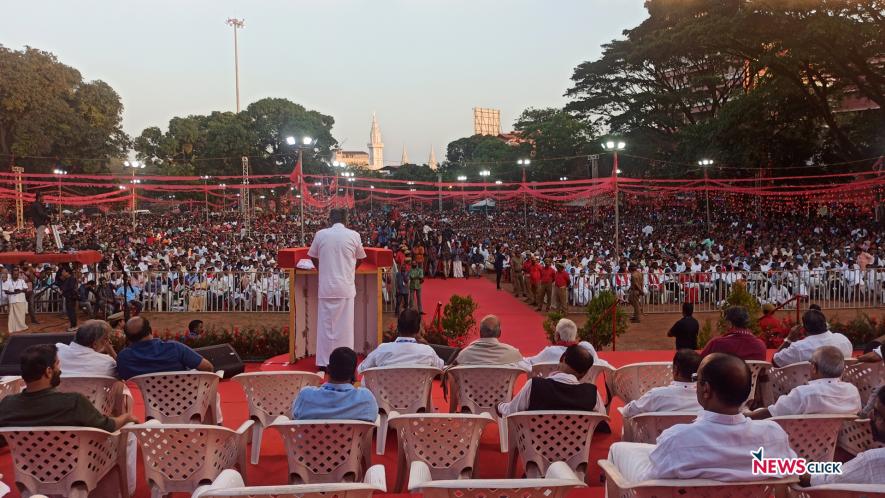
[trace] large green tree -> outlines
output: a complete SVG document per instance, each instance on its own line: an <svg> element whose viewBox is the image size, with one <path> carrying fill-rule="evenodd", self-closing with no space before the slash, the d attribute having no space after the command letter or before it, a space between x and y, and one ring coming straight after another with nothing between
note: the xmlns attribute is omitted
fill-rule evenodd
<svg viewBox="0 0 885 498"><path fill-rule="evenodd" d="M697 149L728 148L709 151L718 156L746 160L738 166L792 166L799 160L826 162L861 158L879 154L885 83L882 57L885 53L884 4L881 0L647 0L648 19L624 33L624 38L606 44L601 58L580 64L575 70L567 109L603 130L628 136L632 153L655 158L692 163ZM868 99L881 107L858 115L841 113L844 104L853 99Z"/></svg>
<svg viewBox="0 0 885 498"><path fill-rule="evenodd" d="M48 171L60 165L74 172L106 172L110 161L124 156L130 140L121 128L123 106L117 93L102 80L84 81L79 71L62 63L51 53L28 47L21 51L16 51L0 46L0 154L8 157L15 155L17 164L28 166L37 171Z"/></svg>
<svg viewBox="0 0 885 498"><path fill-rule="evenodd" d="M454 175L466 175L473 181L480 181L479 172L483 170L489 170L495 179L512 180L517 179L516 162L519 158L527 156L529 152L526 147L517 147L509 145L499 138L494 136L474 135L475 136L461 138L449 143L447 147L446 161L441 167L444 174L451 180Z"/></svg>
<svg viewBox="0 0 885 498"><path fill-rule="evenodd" d="M514 122L514 129L522 134L523 138L531 141L532 152L541 161L536 161L530 169L529 178L548 180L564 175L571 177L587 176L587 154L598 153L598 147L593 141L592 127L565 110L553 108L528 108Z"/></svg>
<svg viewBox="0 0 885 498"><path fill-rule="evenodd" d="M287 137L294 136L300 144L303 137L311 137L316 142L304 152L304 168L306 172L326 172L331 150L338 144L330 132L334 122L332 117L305 108L286 99L266 98L253 103L238 114L230 112L214 112L205 116L172 117L165 133L158 127L146 128L133 143L139 158L158 168L163 174L178 175L236 175L242 172L241 156L250 157L250 169L253 174L288 173L293 167L297 150L286 143Z"/></svg>

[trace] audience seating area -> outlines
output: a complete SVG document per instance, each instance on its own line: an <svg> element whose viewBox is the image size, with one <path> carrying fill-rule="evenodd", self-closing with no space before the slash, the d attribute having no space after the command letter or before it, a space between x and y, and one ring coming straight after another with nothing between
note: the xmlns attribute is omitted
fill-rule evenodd
<svg viewBox="0 0 885 498"><path fill-rule="evenodd" d="M128 496L129 478L138 484L137 496L191 496L200 498L257 496L366 498L372 492L386 492L390 478L392 492L420 493L429 498L562 498L569 490L602 484L609 497L658 497L662 496L723 497L767 496L776 489L780 495L811 498L885 496L885 492L861 487L797 488L794 479L725 484L707 480L626 482L616 467L604 459L609 444L621 438L622 417L617 407L673 380L670 362L646 362L596 370L585 377L605 386L612 404L608 415L591 412L547 411L518 412L501 419L494 408L500 402L509 401L526 378L525 371L510 367L462 366L442 371L430 367L380 368L366 370L363 382L375 394L381 413L376 421L330 420L290 421L291 404L301 388L322 384L322 376L311 372L247 372L226 383L214 373L179 372L138 376L126 384L131 391L124 406L146 423L126 426L114 433L77 427L0 428L9 448L0 450L4 483L25 488L26 493L68 496ZM792 447L801 456L820 461L831 460L837 447L849 456L874 446L868 423L850 416L805 415L773 418L789 433ZM762 361L751 365L760 397L770 401L808 380L809 363L776 368ZM624 440L653 443L661 432L672 425L692 421L692 413L653 414L634 416L625 429ZM113 378L63 377L60 389L84 393L104 413L113 410ZM857 386L866 401L885 374L881 364L853 364L842 377ZM137 475L127 476L126 457L136 445L140 456ZM18 378L0 383L0 397L20 391L23 386ZM241 422L236 430L218 425L217 405L231 411L224 419L228 424ZM253 466L274 447L283 448L268 465ZM395 456L386 454L388 428L393 430ZM600 422L606 422L615 434L594 434ZM262 486L247 486L257 473L262 473ZM531 375L549 373L549 366L539 366ZM285 455L286 469L280 473L279 454ZM221 405L218 398L237 398ZM273 428L271 442L263 432Z"/></svg>

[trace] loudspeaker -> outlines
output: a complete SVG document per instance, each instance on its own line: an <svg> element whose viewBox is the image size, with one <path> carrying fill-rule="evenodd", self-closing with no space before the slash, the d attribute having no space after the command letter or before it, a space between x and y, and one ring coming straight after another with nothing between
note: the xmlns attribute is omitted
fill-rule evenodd
<svg viewBox="0 0 885 498"><path fill-rule="evenodd" d="M223 378L228 379L236 375L244 372L245 368L244 364L237 353L229 343L199 348L193 350L204 358L211 362L216 371L223 370L224 374Z"/></svg>
<svg viewBox="0 0 885 498"><path fill-rule="evenodd" d="M0 354L0 376L21 376L20 363L20 357L24 350L33 345L46 344L54 344L59 343L70 344L74 338L74 332L56 332L51 333L16 333L10 334L7 344Z"/></svg>
<svg viewBox="0 0 885 498"><path fill-rule="evenodd" d="M445 365L450 365L454 361L461 349L459 348L449 346L434 344L429 344L434 351L436 352L437 356L443 360Z"/></svg>

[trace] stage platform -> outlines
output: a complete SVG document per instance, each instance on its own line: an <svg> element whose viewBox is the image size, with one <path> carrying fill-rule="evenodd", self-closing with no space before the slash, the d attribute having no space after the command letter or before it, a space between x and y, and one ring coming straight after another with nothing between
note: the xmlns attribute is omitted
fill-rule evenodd
<svg viewBox="0 0 885 498"><path fill-rule="evenodd" d="M85 251L62 252L45 252L41 253L31 252L6 252L0 253L0 264L9 265L17 265L24 262L34 264L48 263L53 264L65 263L96 264L102 260L102 255L99 251L91 250L83 250Z"/></svg>

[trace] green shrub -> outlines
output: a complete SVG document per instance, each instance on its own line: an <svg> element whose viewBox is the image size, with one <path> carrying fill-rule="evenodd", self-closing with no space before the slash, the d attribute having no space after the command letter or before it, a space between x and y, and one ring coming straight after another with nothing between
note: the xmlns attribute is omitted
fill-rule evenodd
<svg viewBox="0 0 885 498"><path fill-rule="evenodd" d="M711 319L705 319L703 324L698 335L698 348L702 350L713 337L713 323Z"/></svg>
<svg viewBox="0 0 885 498"><path fill-rule="evenodd" d="M166 329L161 331L154 330L154 335L158 338L169 340L174 340L195 348L226 343L230 343L243 360L256 361L287 353L289 349L289 326L279 327L267 327L263 326L247 329L217 327L211 326L206 328L202 334L196 337L189 336L186 329L182 331ZM126 339L122 332L115 330L110 337L115 350L119 351L125 347Z"/></svg>
<svg viewBox="0 0 885 498"><path fill-rule="evenodd" d="M463 347L476 324L474 314L478 306L474 299L470 296L462 296L455 294L450 299L443 309L442 322L442 332L430 331L426 335L426 340L431 343L459 347Z"/></svg>
<svg viewBox="0 0 885 498"><path fill-rule="evenodd" d="M739 281L732 286L730 292L723 303L720 308L723 313L720 317L718 324L719 333L723 333L727 331L727 326L724 317L724 311L728 308L734 306L741 306L747 309L750 317L750 328L757 337L763 335L758 323L762 315L761 307L758 300L751 294L748 291L745 283Z"/></svg>
<svg viewBox="0 0 885 498"><path fill-rule="evenodd" d="M846 323L835 321L829 322L829 326L830 330L844 334L852 343L856 348L860 348L880 336L880 325L876 319L871 317L865 313L858 311L854 318Z"/></svg>
<svg viewBox="0 0 885 498"><path fill-rule="evenodd" d="M590 342L598 351L610 345L613 339L612 334L613 318L610 309L618 299L612 291L601 291L589 302L586 308L587 316L587 321L579 330L580 339ZM621 335L628 329L628 314L623 307L616 307L615 325L617 337Z"/></svg>

